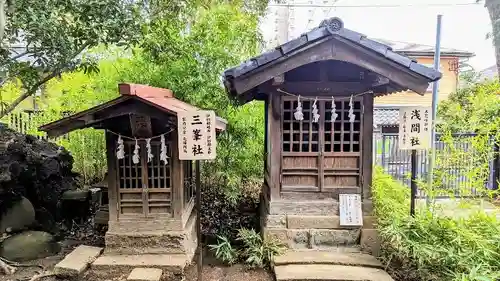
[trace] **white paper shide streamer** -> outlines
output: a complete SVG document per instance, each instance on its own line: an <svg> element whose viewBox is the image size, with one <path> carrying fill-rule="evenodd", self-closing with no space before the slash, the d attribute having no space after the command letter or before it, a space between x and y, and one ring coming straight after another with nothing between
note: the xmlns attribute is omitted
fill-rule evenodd
<svg viewBox="0 0 500 281"><path fill-rule="evenodd" d="M305 118L304 117L302 110L302 105L300 100L300 96L298 96L297 102L298 104L295 110L294 115L295 120L300 121L301 121Z"/></svg>
<svg viewBox="0 0 500 281"><path fill-rule="evenodd" d="M317 102L317 98L316 98L313 103L312 108L312 114L313 122L317 123L319 121L320 115L318 113L318 109L316 104Z"/></svg>
<svg viewBox="0 0 500 281"><path fill-rule="evenodd" d="M167 165L168 163L167 149L165 141L165 138L163 134L161 137L160 154L160 160L163 161L164 165Z"/></svg>
<svg viewBox="0 0 500 281"><path fill-rule="evenodd" d="M135 146L134 148L132 160L134 164L138 164L140 160L138 159L140 159L139 154L139 147L137 139L135 141Z"/></svg>
<svg viewBox="0 0 500 281"><path fill-rule="evenodd" d="M349 121L350 123L354 123L355 119L355 117L356 117L354 113L353 102L353 97L351 94L349 105L349 109L348 113L349 115Z"/></svg>
<svg viewBox="0 0 500 281"><path fill-rule="evenodd" d="M118 136L118 138L117 145L118 143L117 149L116 156L117 154L117 159L124 159L125 153L124 148L124 144L123 140L121 136Z"/></svg>
<svg viewBox="0 0 500 281"><path fill-rule="evenodd" d="M332 97L331 114L331 121L332 123L336 121L338 117L338 114L336 112L336 106L334 97Z"/></svg>
<svg viewBox="0 0 500 281"><path fill-rule="evenodd" d="M146 146L148 162L152 162L150 161L152 160L154 156L151 151L151 139L149 138L150 139L146 139Z"/></svg>

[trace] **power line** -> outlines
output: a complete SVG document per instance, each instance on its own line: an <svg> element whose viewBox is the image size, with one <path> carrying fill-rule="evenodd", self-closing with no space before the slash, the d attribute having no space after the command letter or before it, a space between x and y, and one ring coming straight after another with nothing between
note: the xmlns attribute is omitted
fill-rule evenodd
<svg viewBox="0 0 500 281"><path fill-rule="evenodd" d="M352 5L318 4L269 4L268 7L289 7L312 8L392 8L415 7L453 7L468 6L479 5L482 3L476 2L472 3L427 3L405 4L392 4L370 5Z"/></svg>

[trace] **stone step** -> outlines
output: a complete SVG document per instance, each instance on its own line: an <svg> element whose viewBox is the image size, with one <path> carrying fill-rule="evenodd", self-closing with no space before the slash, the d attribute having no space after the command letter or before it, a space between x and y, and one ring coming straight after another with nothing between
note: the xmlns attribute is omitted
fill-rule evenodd
<svg viewBox="0 0 500 281"><path fill-rule="evenodd" d="M153 254L144 254L142 255L103 255L98 258L92 263L91 267L93 271L115 271L128 272L134 268L138 267L145 268L156 268L175 273L181 273L186 266L191 262L187 255L181 254L161 254L157 255Z"/></svg>
<svg viewBox="0 0 500 281"><path fill-rule="evenodd" d="M76 248L70 253L61 261L55 266L54 270L57 275L61 277L75 277L83 273L89 266L102 252L102 248L81 245Z"/></svg>
<svg viewBox="0 0 500 281"><path fill-rule="evenodd" d="M271 202L269 208L269 214L272 215L339 215L339 204L338 200L326 198L321 200L309 200L305 201L289 200L279 200Z"/></svg>
<svg viewBox="0 0 500 281"><path fill-rule="evenodd" d="M306 251L287 251L285 254L275 257L273 262L275 266L295 264L324 264L337 265L360 266L378 268L383 268L382 263L373 256L364 253L323 251L310 250Z"/></svg>
<svg viewBox="0 0 500 281"><path fill-rule="evenodd" d="M334 215L305 215L268 215L266 221L266 227L271 228L305 229L349 229L362 227L342 226L340 224L340 216ZM376 224L376 216L363 216L363 228L374 228Z"/></svg>
<svg viewBox="0 0 500 281"><path fill-rule="evenodd" d="M163 272L161 269L153 268L134 268L130 274L127 278L127 281L160 281L160 280L162 276Z"/></svg>
<svg viewBox="0 0 500 281"><path fill-rule="evenodd" d="M323 264L309 264L307 265L286 265L276 266L274 269L277 281L304 281L308 280L335 281L394 281L391 276L382 269L366 267Z"/></svg>
<svg viewBox="0 0 500 281"><path fill-rule="evenodd" d="M290 247L294 249L309 248L309 249L316 248L334 247L355 245L359 244L361 233L361 229L297 229L275 228L267 228L264 235L273 237L285 243Z"/></svg>

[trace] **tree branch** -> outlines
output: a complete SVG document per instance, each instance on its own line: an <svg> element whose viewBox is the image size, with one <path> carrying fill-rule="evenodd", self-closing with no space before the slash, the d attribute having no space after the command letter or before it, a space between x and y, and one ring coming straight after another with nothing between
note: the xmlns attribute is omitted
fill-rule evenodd
<svg viewBox="0 0 500 281"><path fill-rule="evenodd" d="M14 61L30 53L31 52L27 51L9 58L7 58L7 60L0 65L0 67L3 67L10 63L12 61Z"/></svg>
<svg viewBox="0 0 500 281"><path fill-rule="evenodd" d="M3 110L0 113L0 118L2 118L6 115L13 111L20 103L30 96L31 96L37 91L39 87L43 85L53 78L61 74L68 65L70 63L71 59L60 67L58 67L49 74L28 89L17 98ZM72 59L74 59L78 55L84 50L86 49L89 44L85 44L78 50L73 54Z"/></svg>

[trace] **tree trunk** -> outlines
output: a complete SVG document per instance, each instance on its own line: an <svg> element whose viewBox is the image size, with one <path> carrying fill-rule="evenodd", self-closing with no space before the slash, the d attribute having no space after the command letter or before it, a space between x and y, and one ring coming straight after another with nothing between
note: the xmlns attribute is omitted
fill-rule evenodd
<svg viewBox="0 0 500 281"><path fill-rule="evenodd" d="M485 6L489 13L490 19L492 26L492 35L495 51L497 71L500 80L500 0L485 0Z"/></svg>

